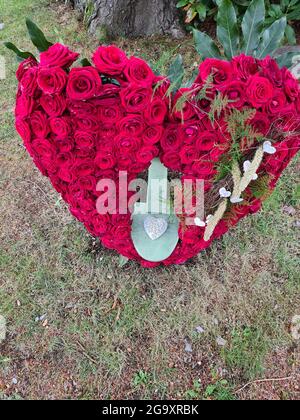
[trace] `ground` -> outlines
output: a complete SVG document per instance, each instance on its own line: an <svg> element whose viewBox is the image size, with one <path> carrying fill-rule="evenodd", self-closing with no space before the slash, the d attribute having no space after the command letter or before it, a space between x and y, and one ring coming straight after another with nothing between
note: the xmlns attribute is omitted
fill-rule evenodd
<svg viewBox="0 0 300 420"><path fill-rule="evenodd" d="M299 341L293 339L290 328L293 317L300 314L299 253L299 158L290 166L261 213L244 221L220 241L184 266L147 270L132 262L121 268L116 254L100 247L72 217L49 183L34 167L14 129L13 116L16 61L1 45L0 54L4 56L7 64L7 78L0 83L0 313L7 320L7 337L0 346L0 399L183 399L300 399L299 377L300 361ZM0 20L6 26L0 32L0 39L14 41L20 48L29 48L24 21L27 15L42 26L51 40L62 40L88 57L99 41L88 37L84 25L66 5L46 0L0 0ZM179 50L183 53L188 67L198 60L189 38L179 42L156 38L137 41L117 40L118 45L151 61L171 56Z"/></svg>

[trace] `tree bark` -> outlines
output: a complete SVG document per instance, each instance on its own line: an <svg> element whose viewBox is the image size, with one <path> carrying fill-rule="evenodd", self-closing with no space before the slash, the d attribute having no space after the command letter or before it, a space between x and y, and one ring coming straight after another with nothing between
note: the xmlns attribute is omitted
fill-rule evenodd
<svg viewBox="0 0 300 420"><path fill-rule="evenodd" d="M95 33L99 28L104 29L110 37L122 36L131 37L149 36L157 34L162 35L170 35L176 38L184 37L185 33L180 23L179 12L176 6L177 0L73 0L74 7L78 9L83 13L88 10L94 5L94 12L89 18L89 29L91 33Z"/></svg>

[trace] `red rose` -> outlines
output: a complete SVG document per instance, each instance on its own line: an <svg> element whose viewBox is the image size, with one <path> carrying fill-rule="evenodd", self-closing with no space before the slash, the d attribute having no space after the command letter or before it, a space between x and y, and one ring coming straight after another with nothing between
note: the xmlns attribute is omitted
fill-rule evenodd
<svg viewBox="0 0 300 420"><path fill-rule="evenodd" d="M144 113L145 118L149 125L158 125L163 123L167 114L167 107L165 103L165 102L158 98L154 98L150 104L146 109Z"/></svg>
<svg viewBox="0 0 300 420"><path fill-rule="evenodd" d="M178 128L176 125L168 126L164 131L163 138L162 136L161 142L161 146L164 150L168 151L169 150L175 151L179 150L182 144L182 141L180 137L179 138Z"/></svg>
<svg viewBox="0 0 300 420"><path fill-rule="evenodd" d="M42 112L40 111L35 111L31 116L30 120L31 128L33 133L36 138L46 138L49 133L49 128L48 119L46 115Z"/></svg>
<svg viewBox="0 0 300 420"><path fill-rule="evenodd" d="M73 163L72 155L64 152L65 153L59 153L56 157L56 161L58 168L57 176L62 180L69 183L73 181L74 177L74 175L72 171Z"/></svg>
<svg viewBox="0 0 300 420"><path fill-rule="evenodd" d="M79 177L85 177L93 174L95 167L94 161L90 159L81 159L83 160L77 159L74 164L73 167L73 171L76 178Z"/></svg>
<svg viewBox="0 0 300 420"><path fill-rule="evenodd" d="M161 156L162 163L167 167L172 170L176 171L180 171L182 169L181 160L178 153L171 150L169 151L168 151Z"/></svg>
<svg viewBox="0 0 300 420"><path fill-rule="evenodd" d="M132 113L138 113L144 110L150 103L152 96L152 90L147 88L134 86L130 86L121 91L120 95L123 106L127 112Z"/></svg>
<svg viewBox="0 0 300 420"><path fill-rule="evenodd" d="M138 163L147 164L151 162L157 155L158 157L158 149L154 146L144 146L139 150L138 150L136 154L137 160Z"/></svg>
<svg viewBox="0 0 300 420"><path fill-rule="evenodd" d="M213 163L206 161L200 161L194 163L192 169L193 171L199 179L208 180L212 178L216 173L216 171Z"/></svg>
<svg viewBox="0 0 300 420"><path fill-rule="evenodd" d="M98 48L93 57L93 61L98 70L102 73L111 76L116 76L120 75L123 71L125 67L128 60L125 53L114 45L112 45L107 47L103 46Z"/></svg>
<svg viewBox="0 0 300 420"><path fill-rule="evenodd" d="M65 46L58 43L53 45L46 51L40 54L40 66L45 67L58 67L67 68L71 66L75 62L79 56L79 54L75 53L70 50Z"/></svg>
<svg viewBox="0 0 300 420"><path fill-rule="evenodd" d="M45 94L57 94L62 92L66 85L67 81L67 76L65 71L59 67L47 68L39 68L37 81L40 88Z"/></svg>
<svg viewBox="0 0 300 420"><path fill-rule="evenodd" d="M115 144L116 150L118 150L121 155L127 154L131 154L139 148L140 148L141 142L141 141L138 137L134 137L130 135L126 136L128 135L121 133L115 139Z"/></svg>
<svg viewBox="0 0 300 420"><path fill-rule="evenodd" d="M19 94L17 95L15 113L17 117L26 117L32 113L34 106L35 103L33 98L29 96L25 95L21 95Z"/></svg>
<svg viewBox="0 0 300 420"><path fill-rule="evenodd" d="M74 146L74 142L72 138L71 137L65 138L58 138L58 137L54 139L53 142L59 151L59 152L64 153L71 152Z"/></svg>
<svg viewBox="0 0 300 420"><path fill-rule="evenodd" d="M273 98L267 103L266 108L267 113L274 115L280 112L287 104L286 96L282 90L279 89L275 91L274 94Z"/></svg>
<svg viewBox="0 0 300 420"><path fill-rule="evenodd" d="M114 167L116 164L116 160L112 152L106 151L101 151L96 155L95 162L98 167L103 170L109 169Z"/></svg>
<svg viewBox="0 0 300 420"><path fill-rule="evenodd" d="M264 59L264 60L260 61L260 64L262 68L261 75L268 78L272 83L274 86L279 88L282 87L283 83L283 78L282 73L276 61L270 57L269 56Z"/></svg>
<svg viewBox="0 0 300 420"><path fill-rule="evenodd" d="M57 118L59 117L55 117L50 119L50 125L52 132L62 139L67 138L71 132L71 128L70 121L69 117L65 117Z"/></svg>
<svg viewBox="0 0 300 420"><path fill-rule="evenodd" d="M45 159L45 158L53 160L56 152L56 151L55 147L53 145L49 140L45 139L34 139L32 143L32 147L35 152L40 158Z"/></svg>
<svg viewBox="0 0 300 420"><path fill-rule="evenodd" d="M163 134L164 129L163 128L162 126L151 126L147 127L143 134L143 140L146 145L148 144L153 145L159 142Z"/></svg>
<svg viewBox="0 0 300 420"><path fill-rule="evenodd" d="M282 109L276 116L276 117L273 122L273 127L277 130L279 134L282 134L288 132L295 132L300 130L300 117L293 111L289 109Z"/></svg>
<svg viewBox="0 0 300 420"><path fill-rule="evenodd" d="M116 136L117 132L116 127L111 125L111 124L102 124L99 126L99 130L98 132L99 138L104 139L112 139Z"/></svg>
<svg viewBox="0 0 300 420"><path fill-rule="evenodd" d="M78 185L81 190L94 191L96 191L96 180L94 176L90 175L86 176L83 176L78 179Z"/></svg>
<svg viewBox="0 0 300 420"><path fill-rule="evenodd" d="M185 122L192 119L196 117L195 105L191 102L191 96L189 95L190 89L186 88L181 88L183 89L178 90L174 97L174 103L173 108L174 112L173 114L176 119ZM186 96L182 102L182 98L185 94Z"/></svg>
<svg viewBox="0 0 300 420"><path fill-rule="evenodd" d="M246 99L245 96L246 84L240 81L233 81L221 87L220 90L223 94L224 96L228 98L229 102L227 106L228 108L233 107L239 109L241 109L245 104Z"/></svg>
<svg viewBox="0 0 300 420"><path fill-rule="evenodd" d="M213 76L213 83L216 85L221 85L229 82L232 78L233 71L232 64L226 61L211 58L207 58L200 66L199 70L200 72L200 80L196 81L196 83L205 82L209 76Z"/></svg>
<svg viewBox="0 0 300 420"><path fill-rule="evenodd" d="M87 116L98 117L98 110L96 106L90 101L89 102L77 101L68 100L68 107L71 113L74 117L85 117Z"/></svg>
<svg viewBox="0 0 300 420"><path fill-rule="evenodd" d="M29 57L29 58L21 62L16 73L17 80L20 82L28 70L32 68L37 67L38 65L37 61L32 57Z"/></svg>
<svg viewBox="0 0 300 420"><path fill-rule="evenodd" d="M25 144L28 144L30 142L31 138L31 130L29 125L25 120L21 118L17 118L16 121L15 125L16 129L20 136L23 140Z"/></svg>
<svg viewBox="0 0 300 420"><path fill-rule="evenodd" d="M266 136L270 129L271 125L271 123L267 115L264 113L257 111L255 115L250 121L251 126L252 126L255 131L255 132L260 133L264 136Z"/></svg>
<svg viewBox="0 0 300 420"><path fill-rule="evenodd" d="M71 69L68 80L67 89L67 95L70 99L75 100L86 100L91 98L95 96L99 91L101 87L102 83L101 79L96 69L92 67L83 67L81 68L75 68Z"/></svg>
<svg viewBox="0 0 300 420"><path fill-rule="evenodd" d="M20 83L22 93L26 94L24 95L34 96L36 90L38 86L37 83L37 71L38 73L37 67L32 67L27 70L23 76Z"/></svg>
<svg viewBox="0 0 300 420"><path fill-rule="evenodd" d="M295 77L291 74L291 72L286 69L283 69L284 85L285 92L288 97L291 101L293 101L299 96L300 90L298 82Z"/></svg>
<svg viewBox="0 0 300 420"><path fill-rule="evenodd" d="M269 102L269 100L273 97L274 89L271 83L267 78L258 76L251 76L246 92L248 99L253 107L258 108L265 104Z"/></svg>
<svg viewBox="0 0 300 420"><path fill-rule="evenodd" d="M118 122L122 117L123 116L123 112L120 106L119 102L113 99L113 100L108 101L106 105L104 104L98 108L98 115L101 122L113 124Z"/></svg>
<svg viewBox="0 0 300 420"><path fill-rule="evenodd" d="M233 68L233 70L236 76L240 79L245 82L249 79L249 77L257 73L259 69L258 64L256 59L251 56L247 56L243 54L233 58L232 62Z"/></svg>
<svg viewBox="0 0 300 420"><path fill-rule="evenodd" d="M64 97L60 95L42 95L40 99L40 103L43 108L47 114L51 117L56 117L61 116L64 112L67 106L66 101Z"/></svg>
<svg viewBox="0 0 300 420"><path fill-rule="evenodd" d="M199 151L198 151L192 146L185 145L180 151L179 156L180 154L181 163L184 164L191 164L195 161L199 159Z"/></svg>
<svg viewBox="0 0 300 420"><path fill-rule="evenodd" d="M154 96L157 97L164 99L167 105L168 105L170 100L168 96L168 92L170 88L171 84L169 80L165 77L160 76L156 76L153 83L154 89Z"/></svg>
<svg viewBox="0 0 300 420"><path fill-rule="evenodd" d="M101 128L101 124L99 124L99 119L95 116L89 116L89 114L77 116L74 121L76 126L77 126L78 130L83 130L91 132L98 132L99 128L99 125Z"/></svg>
<svg viewBox="0 0 300 420"><path fill-rule="evenodd" d="M129 82L135 85L143 87L151 87L154 81L155 76L152 70L145 61L135 57L132 57L127 63L126 67L124 71L126 77Z"/></svg>
<svg viewBox="0 0 300 420"><path fill-rule="evenodd" d="M197 123L192 122L190 123L184 123L186 124L180 126L180 135L183 139L184 143L190 145L194 144L195 142L198 138L201 133L202 135L202 130L200 129L200 125Z"/></svg>
<svg viewBox="0 0 300 420"><path fill-rule="evenodd" d="M216 131L203 131L199 136L196 143L196 147L199 152L206 152L211 150L216 145L218 137L215 132Z"/></svg>
<svg viewBox="0 0 300 420"><path fill-rule="evenodd" d="M145 124L141 116L132 114L134 115L128 115L120 120L117 125L118 130L124 135L127 136L137 136L141 135L144 130Z"/></svg>
<svg viewBox="0 0 300 420"><path fill-rule="evenodd" d="M77 147L80 149L90 149L94 147L96 142L96 135L97 134L88 132L81 130L79 130L75 132L74 137L75 142Z"/></svg>

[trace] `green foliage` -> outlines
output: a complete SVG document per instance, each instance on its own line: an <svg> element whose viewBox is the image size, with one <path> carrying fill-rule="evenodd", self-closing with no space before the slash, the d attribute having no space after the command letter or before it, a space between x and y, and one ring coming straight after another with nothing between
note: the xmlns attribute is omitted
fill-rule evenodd
<svg viewBox="0 0 300 420"><path fill-rule="evenodd" d="M195 380L193 383L193 388L190 389L186 391L185 395L187 399L193 399L191 400L198 399L199 399L200 395L201 387L201 383L199 380Z"/></svg>
<svg viewBox="0 0 300 420"><path fill-rule="evenodd" d="M30 37L32 42L37 48L39 52L43 52L48 50L51 45L53 45L52 43L47 40L44 34L38 26L33 22L29 19L26 19L26 24L28 31Z"/></svg>
<svg viewBox="0 0 300 420"><path fill-rule="evenodd" d="M243 18L242 23L242 30L244 39L243 41L241 50L247 55L251 54L255 51L258 46L261 32L262 31L265 18L265 7L264 0L253 0L246 12Z"/></svg>
<svg viewBox="0 0 300 420"><path fill-rule="evenodd" d="M300 20L300 0L281 0L274 3L275 2L266 1L266 6L267 10L266 17L266 24L269 25L275 21L282 18L286 18L288 22ZM285 31L285 35L287 40L289 44L294 45L296 44L295 32L292 26L288 24Z"/></svg>
<svg viewBox="0 0 300 420"><path fill-rule="evenodd" d="M230 345L222 350L221 354L227 366L233 370L238 369L242 374L245 379L252 379L262 374L264 369L263 366L265 357L267 353L269 346L268 340L260 328L251 328L247 327L245 328L240 328L233 330Z"/></svg>
<svg viewBox="0 0 300 420"><path fill-rule="evenodd" d="M142 370L140 370L140 371L134 374L132 381L133 385L136 387L146 386L149 385L151 379L151 375L149 373L145 372Z"/></svg>
<svg viewBox="0 0 300 420"><path fill-rule="evenodd" d="M169 68L167 76L171 83L170 89L170 92L174 92L178 90L181 86L182 84L185 72L183 64L183 58L181 55L177 55L175 59L171 64Z"/></svg>
<svg viewBox="0 0 300 420"><path fill-rule="evenodd" d="M221 1L217 18L217 35L219 40L222 44L224 48L225 55L230 59L236 55L237 55L239 43L239 33L237 23L237 17L235 9L231 1L228 0Z"/></svg>
<svg viewBox="0 0 300 420"><path fill-rule="evenodd" d="M43 52L48 50L53 44L47 40L44 34L38 26L27 17L26 22L27 29L31 40L33 44L38 50L39 52ZM25 52L18 49L14 44L10 42L5 42L4 46L15 53L18 61L22 61L35 56L30 52Z"/></svg>
<svg viewBox="0 0 300 420"><path fill-rule="evenodd" d="M287 23L286 16L274 22L269 28L268 28L263 32L261 41L256 52L256 56L259 58L262 58L272 54L279 46L284 36L285 31Z"/></svg>
<svg viewBox="0 0 300 420"><path fill-rule="evenodd" d="M18 61L22 61L28 59L29 57L33 57L34 59L34 55L32 53L23 51L18 49L13 43L9 42L5 42L4 45L7 48L15 53Z"/></svg>
<svg viewBox="0 0 300 420"><path fill-rule="evenodd" d="M221 52L220 51L216 44L207 34L194 29L193 31L195 46L196 49L199 54L203 59L208 58L222 58Z"/></svg>
<svg viewBox="0 0 300 420"><path fill-rule="evenodd" d="M220 56L230 60L234 56L243 52L247 55L251 55L260 59L270 55L276 59L281 66L290 66L293 58L294 54L283 55L279 56L277 53L278 48L283 42L286 34L292 43L294 43L294 35L292 29L288 27L286 16L282 16L278 19L274 20L269 26L265 26L266 9L264 0L253 0L243 15L241 23L242 34L239 33L239 20L232 0L218 0L219 11L217 21L217 35L219 43L223 46L222 54L212 39L206 34L194 29L195 48L200 55L204 59L208 57L220 58Z"/></svg>
<svg viewBox="0 0 300 420"><path fill-rule="evenodd" d="M215 14L217 9L216 4L217 6L217 0L180 0L177 4L177 8L183 9L185 16L185 23L190 24L192 23L197 24L199 21L202 22L206 19L207 16L211 16Z"/></svg>
<svg viewBox="0 0 300 420"><path fill-rule="evenodd" d="M208 385L205 392L205 398L207 399L211 399L219 401L232 401L236 399L233 393L233 389L229 384L227 380L223 379L219 380L213 384Z"/></svg>

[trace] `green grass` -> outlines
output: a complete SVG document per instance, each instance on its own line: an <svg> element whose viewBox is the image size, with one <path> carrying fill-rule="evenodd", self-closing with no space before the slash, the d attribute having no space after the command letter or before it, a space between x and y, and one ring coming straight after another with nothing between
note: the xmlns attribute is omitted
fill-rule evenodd
<svg viewBox="0 0 300 420"><path fill-rule="evenodd" d="M7 65L7 78L0 83L0 312L7 320L8 335L0 350L0 399L37 399L158 398L232 399L236 397L234 391L242 386L248 378L276 377L289 375L298 361L288 327L293 316L299 314L300 302L298 243L300 234L294 224L299 218L299 159L292 164L260 214L246 220L208 250L184 266L147 270L132 262L120 268L118 255L95 245L82 226L74 220L47 181L36 170L24 150L13 126L13 109L16 86L15 75L17 64L9 52L0 47L0 55L4 55ZM59 38L88 58L98 41L89 37L82 23L78 23L73 13L60 2L41 0L0 0L1 19L6 27L0 34L1 41L11 40L24 49L30 48L25 28L25 17L29 16L44 29L48 38L53 41ZM189 68L198 60L188 38L179 43L165 38L147 40L119 39L116 43L128 51L154 62L161 58L159 67L164 71L169 61L178 51L182 53ZM246 388L239 398L264 398L263 384ZM296 390L288 382L283 385L285 398L296 398ZM293 205L297 210L296 216L288 216L283 211L284 205ZM283 383L267 392L280 399ZM215 343L218 336L225 338L228 344L223 350ZM192 354L184 351L187 338L192 343ZM204 329L203 335L196 332L197 325ZM11 383L17 377L18 385Z"/></svg>

